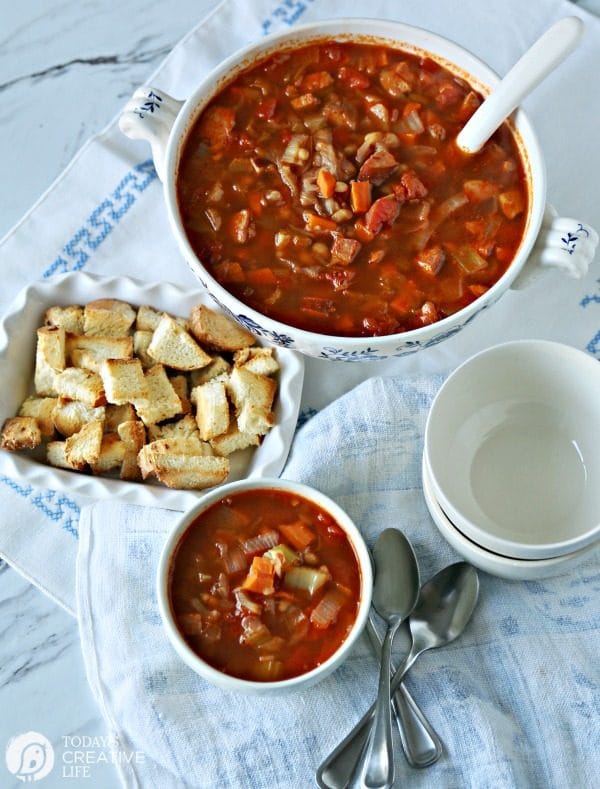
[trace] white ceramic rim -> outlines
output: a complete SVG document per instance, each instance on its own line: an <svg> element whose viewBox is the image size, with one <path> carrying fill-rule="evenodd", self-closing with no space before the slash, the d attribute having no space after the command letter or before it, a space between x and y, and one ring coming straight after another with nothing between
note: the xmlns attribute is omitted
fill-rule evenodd
<svg viewBox="0 0 600 789"><path fill-rule="evenodd" d="M52 305L82 304L101 297L121 299L137 306L147 304L176 315L188 312L194 304L201 303L218 311L222 311L200 287L184 288L173 283L145 281L126 277L92 275L86 272L72 272L49 280L34 282L18 293L0 322L0 423L16 413L25 397L33 391L33 374L35 359L35 329L42 324L45 310ZM185 511L196 503L204 491L173 489L154 482L130 482L107 476L86 474L51 466L24 453L12 452L2 449L0 453L0 471L16 480L25 481L36 486L99 499L113 497L137 505L162 507L173 510ZM277 476L283 468L296 429L304 376L304 360L301 353L278 347L275 351L280 367L275 407L276 422L257 449L244 450L232 461L231 482L244 477ZM257 344L264 344L264 340L257 338Z"/></svg>
<svg viewBox="0 0 600 789"><path fill-rule="evenodd" d="M336 343L341 347L352 346L357 342L366 343L374 350L384 350L393 342L405 344L430 336L431 332L442 333L459 321L463 324L485 305L494 303L518 276L532 250L543 220L546 197L546 169L536 134L523 109L517 109L512 118L512 124L528 183L529 207L526 226L516 257L503 275L487 292L457 312L426 327L379 337L340 336L316 333L284 324L261 313L239 300L221 285L199 261L188 240L181 223L177 203L175 186L178 158L189 127L202 108L230 81L254 62L268 56L282 45L306 44L326 38L353 39L362 38L414 52L426 54L468 82L485 96L501 79L491 68L468 50L450 40L421 28L392 21L349 17L300 25L287 32L270 35L233 54L219 64L201 83L186 101L177 116L170 133L165 158L165 177L163 188L170 226L182 254L200 281L225 304L229 302L235 305L235 310L277 334L293 334L299 339L294 344L301 348ZM431 49L445 52L449 56L439 55Z"/></svg>
<svg viewBox="0 0 600 789"><path fill-rule="evenodd" d="M458 366L446 379L433 399L426 422L424 438L424 457L431 489L445 516L457 531L479 547L496 555L521 560L539 560L556 558L573 553L600 540L600 522L583 534L564 540L546 543L528 544L506 539L484 530L461 513L448 497L443 489L432 465L430 448L432 443L431 424L438 403L445 395L448 385L467 368L482 358L500 352L504 353L512 347L541 347L563 355L574 357L579 363L589 366L594 373L598 372L598 361L584 352L572 346L548 340L530 339L522 339L494 345L475 354Z"/></svg>
<svg viewBox="0 0 600 789"><path fill-rule="evenodd" d="M300 483L278 478L264 478L251 480L243 480L226 484L204 495L198 503L181 517L167 538L162 550L157 570L157 594L159 610L166 634L180 657L197 673L209 682L226 689L250 693L264 694L289 691L312 684L335 670L347 656L366 625L371 603L373 583L373 574L369 551L363 537L358 528L346 512L330 498L316 489ZM361 573L360 602L355 622L343 643L324 663L304 674L284 680L269 682L250 681L228 675L212 667L196 654L187 643L176 626L169 601L168 586L173 555L182 537L194 519L210 506L226 496L251 489L275 489L289 492L309 500L326 510L345 531L354 549Z"/></svg>
<svg viewBox="0 0 600 789"><path fill-rule="evenodd" d="M425 502L432 519L442 535L453 548L468 561L489 573L513 580L526 580L544 576L556 568L556 573L562 572L563 566L574 564L600 545L600 541L596 544L591 544L570 553L559 556L536 559L520 559L502 555L488 550L465 535L447 516L435 494L427 461L424 455L422 466L422 486Z"/></svg>

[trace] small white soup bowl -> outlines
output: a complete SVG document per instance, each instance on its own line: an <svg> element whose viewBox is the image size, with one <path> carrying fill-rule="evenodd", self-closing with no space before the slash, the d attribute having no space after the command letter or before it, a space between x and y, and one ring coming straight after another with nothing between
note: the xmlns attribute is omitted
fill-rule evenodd
<svg viewBox="0 0 600 789"><path fill-rule="evenodd" d="M348 655L363 630L367 620L371 603L373 586L373 574L369 551L357 527L343 509L328 497L317 490L302 484L282 479L264 478L252 480L248 479L223 485L206 493L194 507L183 515L168 537L160 557L157 573L157 593L159 609L165 631L171 643L183 661L205 680L225 690L251 694L270 695L307 688L324 678L336 669ZM185 640L176 624L170 601L170 582L172 566L177 549L184 535L195 519L215 503L228 496L242 491L274 489L288 492L308 500L329 514L344 531L354 551L360 570L360 599L356 619L350 631L335 653L320 665L305 673L288 679L262 682L247 680L228 675L211 666L195 653Z"/></svg>
<svg viewBox="0 0 600 789"><path fill-rule="evenodd" d="M429 474L432 492L447 516L464 535L487 550L518 559L545 559L566 555L600 540L600 454L596 443L600 430L600 364L592 356L566 345L540 340L524 340L497 345L470 358L449 376L434 399L425 430L424 463Z"/></svg>
<svg viewBox="0 0 600 789"><path fill-rule="evenodd" d="M541 265L557 267L577 278L586 273L598 242L598 234L591 228L578 220L557 217L554 209L546 205L546 185L545 166L537 138L529 120L522 110L515 112L512 122L525 171L530 199L525 231L512 263L496 283L480 297L455 313L435 323L407 332L375 337L342 337L301 330L263 315L234 297L210 273L192 249L182 225L176 195L176 182L179 160L186 135L194 121L214 96L240 73L274 52L330 40L381 44L433 59L485 95L499 82L498 76L484 63L462 47L429 31L390 21L368 19L344 18L295 27L287 32L266 37L226 59L211 72L185 102L176 100L157 87L145 86L135 92L120 119L120 128L129 138L147 140L151 145L157 173L163 182L165 202L172 232L182 254L195 275L219 304L244 326L273 344L289 347L315 357L348 361L370 361L403 356L434 345L455 334L483 310L495 303L509 287L522 287L535 276Z"/></svg>

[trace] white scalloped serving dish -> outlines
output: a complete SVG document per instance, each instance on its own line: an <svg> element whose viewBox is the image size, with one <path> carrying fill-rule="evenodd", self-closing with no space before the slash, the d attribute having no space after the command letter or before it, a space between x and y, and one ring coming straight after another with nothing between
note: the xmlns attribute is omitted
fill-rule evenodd
<svg viewBox="0 0 600 789"><path fill-rule="evenodd" d="M171 283L148 283L128 278L103 278L85 273L72 273L50 281L35 283L20 292L7 311L0 324L0 425L7 418L15 415L24 399L33 392L33 380L35 357L36 329L43 324L45 310L52 305L84 304L97 298L118 298L137 306L144 304L185 318L195 304L202 303L214 310L219 308L205 291L184 289ZM18 481L29 483L37 487L55 489L95 498L117 497L126 502L183 511L195 504L204 491L173 490L149 481L136 483L55 468L42 462L29 453L0 450L0 471ZM304 371L304 360L297 352L277 347L275 353L280 365L275 410L276 423L259 447L231 455L231 472L226 482L248 478L275 477L280 474L288 453L296 425L301 396Z"/></svg>

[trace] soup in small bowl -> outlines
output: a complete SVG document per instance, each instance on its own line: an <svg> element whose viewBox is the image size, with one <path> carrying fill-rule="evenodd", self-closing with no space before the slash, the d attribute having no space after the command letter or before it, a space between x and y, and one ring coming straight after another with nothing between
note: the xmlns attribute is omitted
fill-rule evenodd
<svg viewBox="0 0 600 789"><path fill-rule="evenodd" d="M139 89L121 119L121 128L131 137L149 139L164 190L172 230L189 265L216 300L244 325L270 341L320 357L353 361L401 356L430 346L456 333L516 281L536 243L544 261L581 275L586 269L598 239L592 230L573 220L555 220L545 204L545 168L535 133L522 110L500 128L478 154L468 155L456 147L456 136L499 78L483 63L456 44L418 28L384 21L348 19L307 25L257 43L223 62L183 105L155 88ZM560 246L566 231L574 236L575 244Z"/></svg>
<svg viewBox="0 0 600 789"><path fill-rule="evenodd" d="M265 693L304 687L331 673L345 657L365 625L371 598L372 574L367 549L354 523L334 502L311 488L283 480L265 480L233 483L209 494L189 513L184 516L168 540L161 558L158 574L159 606L168 637L181 657L204 678L226 689Z"/></svg>

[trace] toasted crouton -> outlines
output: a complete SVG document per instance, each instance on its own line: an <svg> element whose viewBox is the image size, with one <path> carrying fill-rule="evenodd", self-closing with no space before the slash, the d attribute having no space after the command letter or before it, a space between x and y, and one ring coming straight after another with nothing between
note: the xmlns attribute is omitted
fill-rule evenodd
<svg viewBox="0 0 600 789"><path fill-rule="evenodd" d="M66 439L65 446L65 456L66 462L72 465L88 464L93 465L97 463L100 456L103 436L103 421L93 421L84 425L80 431Z"/></svg>
<svg viewBox="0 0 600 789"><path fill-rule="evenodd" d="M190 331L196 337L199 342L208 347L226 351L233 351L254 345L256 338L249 332L223 313L218 313L201 304L193 307L189 320Z"/></svg>
<svg viewBox="0 0 600 789"><path fill-rule="evenodd" d="M66 361L65 346L65 329L57 326L47 326L37 329L36 361L35 365L34 382L36 393L43 396L56 396L57 392L55 382L57 374L64 370Z"/></svg>
<svg viewBox="0 0 600 789"><path fill-rule="evenodd" d="M136 420L136 413L132 403L125 403L120 405L108 404L105 408L105 417L104 432L118 432L118 428L121 423Z"/></svg>
<svg viewBox="0 0 600 789"><path fill-rule="evenodd" d="M188 389L188 378L184 375L176 375L170 377L171 383L181 401L181 412L184 414L189 414L192 410Z"/></svg>
<svg viewBox="0 0 600 789"><path fill-rule="evenodd" d="M227 459L208 455L191 454L188 450L195 442L185 439L164 439L149 443L141 449L137 459L144 479L151 475L155 475L161 482L169 487L176 487L184 489L201 489L215 485L225 480L229 472L229 463Z"/></svg>
<svg viewBox="0 0 600 789"><path fill-rule="evenodd" d="M134 353L140 360L144 369L151 367L155 364L154 360L148 353L148 348L152 340L153 332L154 331L136 330L133 336L133 341Z"/></svg>
<svg viewBox="0 0 600 789"><path fill-rule="evenodd" d="M18 416L7 419L3 425L0 437L0 447L12 451L27 449L33 449L41 444L42 440L42 434L37 421L33 416Z"/></svg>
<svg viewBox="0 0 600 789"><path fill-rule="evenodd" d="M53 437L55 429L52 414L54 408L58 402L58 398L44 397L42 398L30 397L23 402L19 411L19 416L28 416L35 417L43 437Z"/></svg>
<svg viewBox="0 0 600 789"><path fill-rule="evenodd" d="M48 309L45 314L45 325L58 326L63 328L67 332L79 335L83 333L83 308L77 304L64 307L58 306L53 306Z"/></svg>
<svg viewBox="0 0 600 789"><path fill-rule="evenodd" d="M196 406L196 418L201 438L206 441L226 432L229 425L229 404L224 383L214 379L193 389L190 397Z"/></svg>
<svg viewBox="0 0 600 789"><path fill-rule="evenodd" d="M187 371L200 368L210 363L211 357L202 349L188 332L184 329L171 317L165 313L162 317L153 334L152 340L147 350L148 355L157 362L178 370Z"/></svg>
<svg viewBox="0 0 600 789"><path fill-rule="evenodd" d="M132 399L138 415L146 425L154 424L171 418L181 413L181 402L175 390L169 380L163 365L157 364L145 373L146 396Z"/></svg>
<svg viewBox="0 0 600 789"><path fill-rule="evenodd" d="M257 446L260 442L259 434L244 433L240 432L235 422L232 422L227 432L210 440L210 443L216 455L223 456L227 456L238 450L242 450L250 446Z"/></svg>
<svg viewBox="0 0 600 789"><path fill-rule="evenodd" d="M229 378L227 389L235 407L238 427L242 433L246 433L264 435L271 427L274 420L271 408L276 388L276 382L272 379L262 375L258 375L243 368L234 367Z"/></svg>
<svg viewBox="0 0 600 789"><path fill-rule="evenodd" d="M180 419L174 422L170 422L160 425L150 425L148 428L148 434L151 441L161 439L188 438L196 440L201 445L205 443L201 440L197 422L192 414L187 414Z"/></svg>
<svg viewBox="0 0 600 789"><path fill-rule="evenodd" d="M120 473L121 479L131 481L141 479L141 473L138 465L137 458L139 452L145 443L146 431L143 423L137 420L122 422L118 427L118 434L123 443L125 450Z"/></svg>
<svg viewBox="0 0 600 789"><path fill-rule="evenodd" d="M190 372L192 387L197 386L217 377L222 377L230 371L231 365L220 355L211 356L211 362L206 366L198 370Z"/></svg>
<svg viewBox="0 0 600 789"><path fill-rule="evenodd" d="M87 335L110 337L122 337L127 335L136 317L136 312L128 303L115 299L99 299L86 304L83 315L83 333Z"/></svg>
<svg viewBox="0 0 600 789"><path fill-rule="evenodd" d="M240 350L235 352L233 357L235 366L243 368L257 374L264 375L270 375L276 373L279 369L279 365L273 353L273 349L269 347L257 347L259 346Z"/></svg>
<svg viewBox="0 0 600 789"><path fill-rule="evenodd" d="M143 305L138 308L135 327L137 331L149 331L151 334L156 329L164 313L153 308L147 305ZM181 317L170 316L185 329L187 329L187 321Z"/></svg>
<svg viewBox="0 0 600 789"><path fill-rule="evenodd" d="M92 407L82 402L75 400L71 400L61 397L56 400L52 413L52 417L53 427L64 436L67 437L79 432L86 423L94 421L103 421L105 417L105 406Z"/></svg>
<svg viewBox="0 0 600 789"><path fill-rule="evenodd" d="M75 400L79 400L89 406L96 407L106 403L103 383L100 377L97 373L81 368L75 368L71 367L66 369L55 377L55 385L57 394L64 398Z"/></svg>
<svg viewBox="0 0 600 789"><path fill-rule="evenodd" d="M100 449L100 453L97 460L90 465L94 474L102 474L116 468L120 468L125 456L126 448L124 443L116 433L108 433L103 435Z"/></svg>
<svg viewBox="0 0 600 789"><path fill-rule="evenodd" d="M81 367L99 372L102 361L106 359L131 359L133 355L133 340L132 336L120 337L107 337L80 335L67 335L66 345L67 351L67 357L75 367Z"/></svg>
<svg viewBox="0 0 600 789"><path fill-rule="evenodd" d="M102 362L100 369L100 375L104 385L107 402L119 405L129 402L135 402L136 399L145 397L147 393L147 387L140 359L107 359Z"/></svg>
<svg viewBox="0 0 600 789"><path fill-rule="evenodd" d="M51 441L46 446L46 458L49 463L56 467L80 471L84 469L86 465L86 463L82 461L74 462L68 462L66 455L66 441Z"/></svg>

